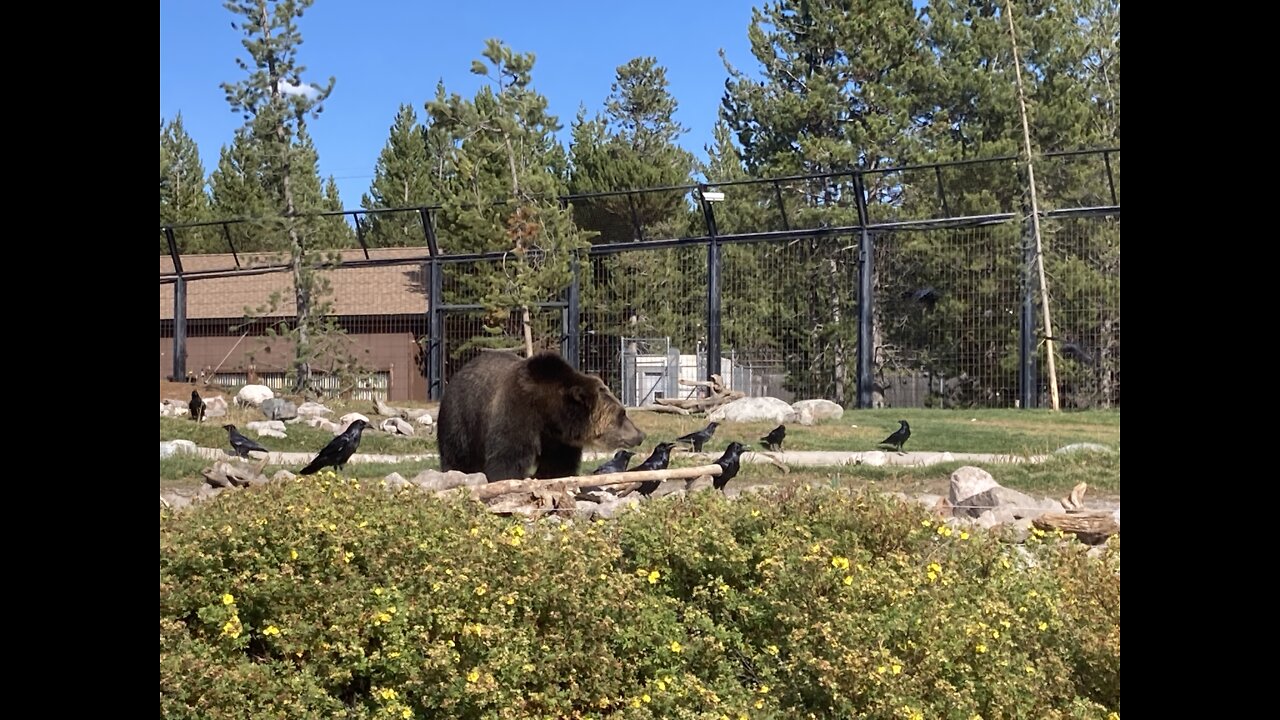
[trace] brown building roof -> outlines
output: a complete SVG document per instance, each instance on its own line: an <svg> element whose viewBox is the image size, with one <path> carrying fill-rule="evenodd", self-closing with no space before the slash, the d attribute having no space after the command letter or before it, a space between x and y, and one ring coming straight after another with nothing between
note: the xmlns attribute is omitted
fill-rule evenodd
<svg viewBox="0 0 1280 720"><path fill-rule="evenodd" d="M328 299L332 301L334 315L380 315L424 313L427 308L427 297L421 263L410 263L395 266L348 268L325 271L321 274L329 280L333 291ZM280 292L281 304L269 317L289 317L296 314L290 273L286 271L247 276L194 279L187 283L187 315L188 319L207 318L242 318L249 311L265 306L273 292ZM231 254L185 255L181 259L185 273L235 269L235 260ZM424 247L370 249L369 260L425 257L429 251ZM174 284L160 284L160 320L173 319ZM283 263L278 257L240 254L241 267L246 268ZM160 258L160 274L173 273L172 258L163 254ZM360 250L342 251L343 261L364 260L364 253Z"/></svg>

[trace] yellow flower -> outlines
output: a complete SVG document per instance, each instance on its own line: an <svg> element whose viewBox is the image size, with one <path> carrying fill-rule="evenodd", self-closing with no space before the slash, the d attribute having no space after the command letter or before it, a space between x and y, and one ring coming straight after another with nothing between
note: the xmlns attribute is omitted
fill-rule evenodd
<svg viewBox="0 0 1280 720"><path fill-rule="evenodd" d="M937 563L930 563L928 567L929 570L939 573L942 571L942 567Z"/></svg>
<svg viewBox="0 0 1280 720"><path fill-rule="evenodd" d="M478 586L474 589L474 594L478 596L483 596L487 591L487 585L482 585Z"/></svg>
<svg viewBox="0 0 1280 720"><path fill-rule="evenodd" d="M670 648L672 652L678 653L682 652L682 648L681 644L677 641L673 640L670 645Z"/></svg>
<svg viewBox="0 0 1280 720"><path fill-rule="evenodd" d="M1120 720L1120 717L1118 713L1113 711L1114 712L1109 713L1107 720Z"/></svg>
<svg viewBox="0 0 1280 720"><path fill-rule="evenodd" d="M980 643L975 647L975 651L979 654L986 653L988 649L986 645L982 643Z"/></svg>
<svg viewBox="0 0 1280 720"><path fill-rule="evenodd" d="M1048 629L1048 625L1046 622L1042 621L1038 623L1038 630L1043 631L1047 630Z"/></svg>
<svg viewBox="0 0 1280 720"><path fill-rule="evenodd" d="M962 530L959 536L959 539L963 541L964 540L968 540L970 536L968 532Z"/></svg>
<svg viewBox="0 0 1280 720"><path fill-rule="evenodd" d="M401 711L401 717L407 720L412 717L412 711L408 707L404 707Z"/></svg>
<svg viewBox="0 0 1280 720"><path fill-rule="evenodd" d="M888 670L887 666L882 666L877 667L875 672L878 674L883 674L888 671Z"/></svg>
<svg viewBox="0 0 1280 720"><path fill-rule="evenodd" d="M520 537L510 537L509 544L514 547L517 547L521 545L521 541Z"/></svg>
<svg viewBox="0 0 1280 720"><path fill-rule="evenodd" d="M902 670L902 666L899 664L893 664L891 670L892 670L892 674L896 675L900 674Z"/></svg>
<svg viewBox="0 0 1280 720"><path fill-rule="evenodd" d="M854 578L851 576L846 576L843 581L843 583L847 586L851 586L853 583Z"/></svg>
<svg viewBox="0 0 1280 720"><path fill-rule="evenodd" d="M920 524L925 527L931 527L932 525L931 521L927 519L923 519Z"/></svg>
<svg viewBox="0 0 1280 720"><path fill-rule="evenodd" d="M753 517L759 517L761 514L759 510L752 510L751 515Z"/></svg>
<svg viewBox="0 0 1280 720"><path fill-rule="evenodd" d="M661 576L657 570L652 570L654 571L649 572L647 577L649 584L656 584L659 580Z"/></svg>
<svg viewBox="0 0 1280 720"><path fill-rule="evenodd" d="M1034 674L1035 670L1033 666L1029 665L1028 665L1024 667L1025 672L1029 675L1030 675Z"/></svg>
<svg viewBox="0 0 1280 720"><path fill-rule="evenodd" d="M770 687L767 685L761 685L758 691L761 694L766 694L770 691Z"/></svg>
<svg viewBox="0 0 1280 720"><path fill-rule="evenodd" d="M349 564L352 559L353 559L354 555L352 552L344 552L344 562Z"/></svg>
<svg viewBox="0 0 1280 720"><path fill-rule="evenodd" d="M646 693L642 695L641 700L645 703L649 703L651 702L651 698L649 694Z"/></svg>
<svg viewBox="0 0 1280 720"><path fill-rule="evenodd" d="M395 690L388 688L384 688L379 690L378 689L378 694L382 699L391 701L397 699L397 694Z"/></svg>
<svg viewBox="0 0 1280 720"><path fill-rule="evenodd" d="M832 566L838 569L845 570L849 569L849 561L846 557L837 556L832 558L831 562Z"/></svg>
<svg viewBox="0 0 1280 720"><path fill-rule="evenodd" d="M264 634L268 636L278 636L282 633L275 625L270 625L263 630Z"/></svg>
<svg viewBox="0 0 1280 720"><path fill-rule="evenodd" d="M227 593L221 597L223 605L230 605L234 603L234 598L231 594Z"/></svg>
<svg viewBox="0 0 1280 720"><path fill-rule="evenodd" d="M479 680L480 674L477 669L473 669L467 674L466 678L468 683L475 683Z"/></svg>
<svg viewBox="0 0 1280 720"><path fill-rule="evenodd" d="M296 549L291 549L290 552L290 559L293 560L297 560L299 556L298 551L297 553Z"/></svg>
<svg viewBox="0 0 1280 720"><path fill-rule="evenodd" d="M927 575L930 582L936 581L938 576L934 571L930 570Z"/></svg>
<svg viewBox="0 0 1280 720"><path fill-rule="evenodd" d="M381 596L383 594L384 590L382 587L378 586L373 589L373 593L377 596Z"/></svg>
<svg viewBox="0 0 1280 720"><path fill-rule="evenodd" d="M779 655L779 648L775 645L769 645L766 649L769 654L775 656Z"/></svg>
<svg viewBox="0 0 1280 720"><path fill-rule="evenodd" d="M764 705L764 701L762 700L757 700L754 705L756 709L763 709Z"/></svg>
<svg viewBox="0 0 1280 720"><path fill-rule="evenodd" d="M659 691L666 691L666 683L662 679L658 679L655 684Z"/></svg>

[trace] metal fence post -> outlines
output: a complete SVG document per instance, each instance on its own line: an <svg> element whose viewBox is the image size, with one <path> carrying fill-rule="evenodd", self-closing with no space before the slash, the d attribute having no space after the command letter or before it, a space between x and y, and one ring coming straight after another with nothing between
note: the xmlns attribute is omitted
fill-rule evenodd
<svg viewBox="0 0 1280 720"><path fill-rule="evenodd" d="M721 301L720 278L721 262L717 228L712 203L699 192L708 234L708 290L707 313L707 374L706 379L710 380L712 375L721 374Z"/></svg>
<svg viewBox="0 0 1280 720"><path fill-rule="evenodd" d="M874 242L868 229L869 225L864 175L858 171L854 176L855 194L860 230L858 266L858 311L857 384L857 408L870 408L873 404L874 364L874 289L873 285L874 265Z"/></svg>
<svg viewBox="0 0 1280 720"><path fill-rule="evenodd" d="M177 278L174 287L174 324L173 347L173 370L172 381L177 382L185 382L187 373L186 366L187 352L186 348L187 328L187 290L180 256L172 227L165 227L165 234Z"/></svg>
<svg viewBox="0 0 1280 720"><path fill-rule="evenodd" d="M567 361L573 368L580 369L580 265L578 253L574 253L571 259L571 282L568 289L567 306L565 310L564 328L565 334L564 354Z"/></svg>
<svg viewBox="0 0 1280 720"><path fill-rule="evenodd" d="M1029 207L1024 215L1022 238L1022 267L1021 280L1023 291L1020 316L1019 335L1019 406L1024 409L1035 408L1038 404L1036 362L1036 336L1035 299L1036 282L1035 273L1035 248L1032 227L1025 219L1029 214Z"/></svg>
<svg viewBox="0 0 1280 720"><path fill-rule="evenodd" d="M430 258L425 268L427 277L428 327L427 360L427 392L429 400L440 400L443 393L444 351L444 340L442 274L442 270L437 239L434 226L428 208L419 208L419 215L427 241Z"/></svg>

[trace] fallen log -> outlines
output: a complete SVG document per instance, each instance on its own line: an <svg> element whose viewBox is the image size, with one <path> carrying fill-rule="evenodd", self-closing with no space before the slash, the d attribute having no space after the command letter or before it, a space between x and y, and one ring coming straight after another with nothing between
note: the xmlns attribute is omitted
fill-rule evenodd
<svg viewBox="0 0 1280 720"><path fill-rule="evenodd" d="M1033 526L1043 531L1059 530L1075 534L1082 542L1092 545L1102 544L1111 535L1118 533L1120 529L1111 512L1103 511L1085 511L1081 512L1057 513L1045 513L1032 520Z"/></svg>
<svg viewBox="0 0 1280 720"><path fill-rule="evenodd" d="M654 403L641 406L635 409L655 412L677 414L686 416L690 415L689 410L677 406L669 405L663 405Z"/></svg>
<svg viewBox="0 0 1280 720"><path fill-rule="evenodd" d="M610 473L597 475L571 476L561 478L505 480L472 487L472 496L476 499L483 501L510 493L560 489L572 486L588 485L593 486L609 486L655 480L670 480L696 478L702 475L713 475L717 476L724 471L719 465L711 464L695 467L648 471Z"/></svg>

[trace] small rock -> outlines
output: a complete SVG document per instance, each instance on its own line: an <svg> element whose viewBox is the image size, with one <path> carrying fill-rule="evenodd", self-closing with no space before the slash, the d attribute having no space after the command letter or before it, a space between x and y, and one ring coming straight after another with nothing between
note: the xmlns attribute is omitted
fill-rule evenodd
<svg viewBox="0 0 1280 720"><path fill-rule="evenodd" d="M352 422L357 419L363 420L371 426L373 426L368 417L360 413L355 412L351 412L339 418L338 425L339 429L335 433L335 435L345 431Z"/></svg>
<svg viewBox="0 0 1280 720"><path fill-rule="evenodd" d="M206 404L205 418L213 418L226 416L229 409L228 401L222 396L210 396L202 398Z"/></svg>
<svg viewBox="0 0 1280 720"><path fill-rule="evenodd" d="M162 414L173 417L184 417L189 416L189 409L187 400L170 399L162 400Z"/></svg>
<svg viewBox="0 0 1280 720"><path fill-rule="evenodd" d="M276 471L271 478L272 482L280 482L294 480L297 476L293 473L285 469L281 469Z"/></svg>
<svg viewBox="0 0 1280 720"><path fill-rule="evenodd" d="M1004 525L1008 540L1015 543L1022 543L1029 537L1032 527L1032 518L1022 518Z"/></svg>
<svg viewBox="0 0 1280 720"><path fill-rule="evenodd" d="M413 419L413 423L414 422L420 425L429 427L433 425L434 421L429 414L423 414Z"/></svg>
<svg viewBox="0 0 1280 720"><path fill-rule="evenodd" d="M274 397L274 392L265 385L246 385L238 392L235 399L237 403L241 405L258 407L265 401Z"/></svg>
<svg viewBox="0 0 1280 720"><path fill-rule="evenodd" d="M883 451L875 450L862 453L857 460L856 464L876 467L885 465L888 460L887 456Z"/></svg>
<svg viewBox="0 0 1280 720"><path fill-rule="evenodd" d="M270 420L266 421L254 421L247 423L246 428L254 432L260 437L287 438L286 427L282 421L276 420Z"/></svg>
<svg viewBox="0 0 1280 720"><path fill-rule="evenodd" d="M381 430L390 434L394 434L410 436L414 435L414 429L412 425L399 417L392 417L384 420L380 426Z"/></svg>
<svg viewBox="0 0 1280 720"><path fill-rule="evenodd" d="M956 509L957 513L975 517L997 508L1010 511L1015 519L1025 517L1037 517L1046 511L1039 500L1018 491L997 485L982 492L964 499ZM1061 511L1060 507L1055 501L1053 504Z"/></svg>
<svg viewBox="0 0 1280 720"><path fill-rule="evenodd" d="M160 441L160 458L164 458L181 453L188 453L193 454L197 452L197 447L195 443L189 440L181 439L166 441Z"/></svg>
<svg viewBox="0 0 1280 720"><path fill-rule="evenodd" d="M308 426L321 429L332 433L336 435L340 433L340 426L326 418L314 415L301 416L302 422Z"/></svg>
<svg viewBox="0 0 1280 720"><path fill-rule="evenodd" d="M953 506L961 506L969 503L964 502L968 498L990 489L999 485L987 471L973 466L964 466L954 471L950 477L950 486L948 499Z"/></svg>
<svg viewBox="0 0 1280 720"><path fill-rule="evenodd" d="M312 401L306 401L296 409L299 416L323 416L332 414L333 410L319 403Z"/></svg>
<svg viewBox="0 0 1280 720"><path fill-rule="evenodd" d="M619 514L639 504L641 501L640 495L632 493L632 495L609 502L601 503L596 510L595 517L606 519L611 519L615 517Z"/></svg>
<svg viewBox="0 0 1280 720"><path fill-rule="evenodd" d="M409 482L427 492L448 490L459 487L473 487L487 485L487 477L482 473L474 473L468 474L457 471L442 472L438 470L429 469L421 472L412 478Z"/></svg>
<svg viewBox="0 0 1280 720"><path fill-rule="evenodd" d="M261 406L261 410L266 417L271 420L287 420L295 418L299 415L296 405L291 401L281 398L270 398L262 402Z"/></svg>
<svg viewBox="0 0 1280 720"><path fill-rule="evenodd" d="M384 478L384 484L388 490L394 491L406 487L410 486L410 483L397 472L392 472Z"/></svg>

